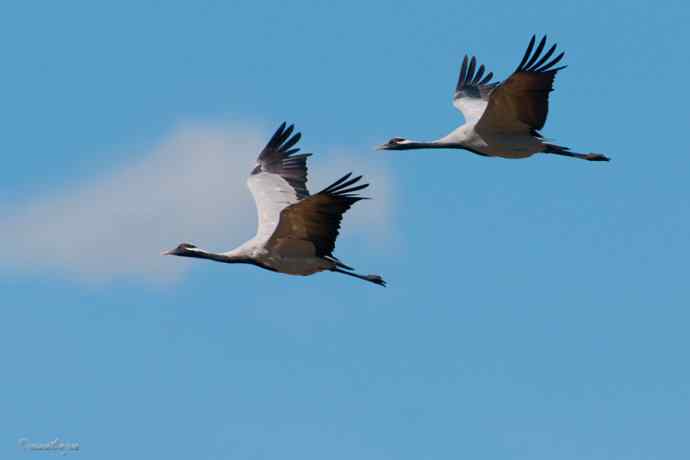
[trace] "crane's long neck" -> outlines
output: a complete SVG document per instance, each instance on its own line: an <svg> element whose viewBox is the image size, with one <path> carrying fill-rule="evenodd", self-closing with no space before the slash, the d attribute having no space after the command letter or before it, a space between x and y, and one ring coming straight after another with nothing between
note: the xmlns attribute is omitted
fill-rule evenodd
<svg viewBox="0 0 690 460"><path fill-rule="evenodd" d="M402 150L415 149L442 149L453 148L460 149L464 148L461 144L454 142L450 142L446 141L442 140L428 141L407 141L398 145L396 149Z"/></svg>
<svg viewBox="0 0 690 460"><path fill-rule="evenodd" d="M225 254L214 253L198 248L194 248L196 249L186 251L184 254L179 254L184 256L211 260L219 262L228 263L253 263L253 261L247 257L242 255L232 254L225 253Z"/></svg>

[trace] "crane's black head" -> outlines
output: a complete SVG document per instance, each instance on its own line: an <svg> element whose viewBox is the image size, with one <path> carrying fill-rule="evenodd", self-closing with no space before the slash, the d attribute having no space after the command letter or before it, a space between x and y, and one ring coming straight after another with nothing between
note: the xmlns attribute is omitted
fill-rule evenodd
<svg viewBox="0 0 690 460"><path fill-rule="evenodd" d="M175 248L168 251L163 252L162 255L172 255L193 257L197 256L199 250L196 246L189 243L181 243Z"/></svg>
<svg viewBox="0 0 690 460"><path fill-rule="evenodd" d="M379 150L403 150L409 148L412 142L406 139L398 137L393 137L395 138L390 139L387 143L380 145L376 148Z"/></svg>

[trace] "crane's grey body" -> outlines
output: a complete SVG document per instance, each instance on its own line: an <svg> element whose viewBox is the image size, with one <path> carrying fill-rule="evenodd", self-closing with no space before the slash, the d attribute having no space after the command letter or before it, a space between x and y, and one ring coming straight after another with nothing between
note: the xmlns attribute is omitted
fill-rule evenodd
<svg viewBox="0 0 690 460"><path fill-rule="evenodd" d="M254 237L233 250L221 253L210 253L186 242L163 254L202 258L227 263L245 263L285 274L305 276L327 270L345 274L381 285L386 285L379 275L359 275L332 255L343 214L356 202L363 199L354 193L365 188L369 184L356 184L362 176L353 178L348 174L317 194L311 196L306 188L307 176L306 160L312 154L296 154L300 148L294 148L301 136L300 132L293 135L293 126L286 127L284 122L275 133L257 159L257 165L246 182L256 202L258 221L257 233Z"/></svg>
<svg viewBox="0 0 690 460"><path fill-rule="evenodd" d="M280 222L280 213L289 206L298 202L301 198L293 187L282 177L278 174L260 171L252 173L246 182L254 198L257 209L258 224L257 233L254 237L240 246L223 254L229 257L243 257L252 259L278 272L296 275L308 275L331 268L335 267L334 263L317 256L314 245L310 241L296 240L290 240L282 243L272 238Z"/></svg>
<svg viewBox="0 0 690 460"><path fill-rule="evenodd" d="M451 148L468 150L483 156L499 157L516 159L528 157L536 153L548 153L595 161L609 161L607 157L600 154L571 152L569 148L547 143L539 132L544 126L548 111L548 95L553 89L553 83L556 73L564 67L553 67L563 58L564 52L549 61L556 48L555 44L542 55L546 41L544 36L534 50L536 36L533 36L520 64L510 77L501 83L490 83L494 73L485 74L484 64L477 69L477 58L464 58L453 99L453 105L464 115L465 123L447 135L435 141L421 142L396 137L378 148L386 150L403 150L437 148Z"/></svg>
<svg viewBox="0 0 690 460"><path fill-rule="evenodd" d="M514 159L527 157L544 150L547 146L537 137L520 133L502 133L489 130L481 132L477 128L476 123L468 123L462 125L444 137L435 142L442 146L468 150L486 156L495 156Z"/></svg>

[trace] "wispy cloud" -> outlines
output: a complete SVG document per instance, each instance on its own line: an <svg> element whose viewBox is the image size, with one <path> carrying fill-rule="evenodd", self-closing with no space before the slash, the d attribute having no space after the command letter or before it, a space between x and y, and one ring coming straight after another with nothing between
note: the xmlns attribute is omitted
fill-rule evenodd
<svg viewBox="0 0 690 460"><path fill-rule="evenodd" d="M258 153L271 133L250 125L198 123L180 125L154 147L129 164L65 190L59 190L48 196L36 196L25 204L6 207L0 220L0 233L13 245L4 250L0 263L10 269L31 270L54 270L83 279L99 280L120 277L174 278L190 265L160 257L160 251L183 241L193 242L212 250L228 250L254 235L256 223L254 202L246 186L246 179ZM389 211L391 185L387 173L358 158L355 164L341 148L337 153L322 152L312 157L310 167L310 191L315 192L349 170L365 175L372 184L376 199L355 207L346 218L346 232L380 235Z"/></svg>

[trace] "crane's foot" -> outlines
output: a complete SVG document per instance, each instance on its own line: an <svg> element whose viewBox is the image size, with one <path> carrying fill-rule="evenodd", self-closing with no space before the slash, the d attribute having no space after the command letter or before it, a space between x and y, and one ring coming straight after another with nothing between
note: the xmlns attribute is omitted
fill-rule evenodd
<svg viewBox="0 0 690 460"><path fill-rule="evenodd" d="M585 155L585 159L591 161L610 161L610 158L602 154L591 153Z"/></svg>

